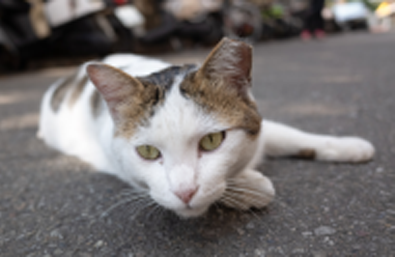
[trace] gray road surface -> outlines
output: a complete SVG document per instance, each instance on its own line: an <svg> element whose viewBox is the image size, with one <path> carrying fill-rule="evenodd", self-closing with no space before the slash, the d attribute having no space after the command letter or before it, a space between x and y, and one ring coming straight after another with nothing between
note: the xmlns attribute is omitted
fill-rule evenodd
<svg viewBox="0 0 395 257"><path fill-rule="evenodd" d="M0 257L77 256L81 257L106 256L136 257L153 256L309 256L319 257L340 256L395 256L395 99L395 33L376 35L363 33L334 36L320 42L283 41L259 44L255 47L253 79L254 89L261 112L266 118L282 121L309 131L345 135L356 134L371 140L377 148L377 155L371 163L356 165L319 163L293 159L267 160L260 169L273 179L277 192L276 201L263 211L240 212L222 207L213 207L205 217L191 220L181 220L171 213L155 208L129 203L106 213L107 209L126 197L120 193L128 189L127 185L110 176L94 172L90 167L75 158L66 156L48 148L35 137L40 98L47 86L57 78L72 72L73 68L50 69L0 78ZM202 60L207 50L197 50L161 57L178 62Z"/></svg>

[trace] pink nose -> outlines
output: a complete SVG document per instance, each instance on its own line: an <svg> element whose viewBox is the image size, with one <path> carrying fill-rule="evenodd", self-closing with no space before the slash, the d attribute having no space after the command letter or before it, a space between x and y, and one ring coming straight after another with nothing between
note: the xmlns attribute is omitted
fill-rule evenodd
<svg viewBox="0 0 395 257"><path fill-rule="evenodd" d="M173 193L186 204L188 204L191 200L197 191L198 189L198 187L197 187L189 189L180 191L177 191Z"/></svg>

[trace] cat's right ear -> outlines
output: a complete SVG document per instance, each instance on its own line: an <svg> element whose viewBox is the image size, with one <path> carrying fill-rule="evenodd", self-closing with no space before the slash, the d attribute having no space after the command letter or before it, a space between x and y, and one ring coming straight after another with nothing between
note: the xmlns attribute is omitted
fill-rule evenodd
<svg viewBox="0 0 395 257"><path fill-rule="evenodd" d="M223 38L211 52L198 72L198 77L212 81L221 81L225 83L220 84L227 89L236 89L241 94L247 94L247 90L250 88L252 63L252 47L246 43L238 40L234 40L227 38Z"/></svg>
<svg viewBox="0 0 395 257"><path fill-rule="evenodd" d="M112 116L115 122L120 121L121 109L128 105L132 104L133 98L132 96L137 94L143 90L144 88L140 81L139 81L123 71L109 65L101 63L93 63L88 65L86 69L89 77L92 82L101 94L106 102L110 110Z"/></svg>

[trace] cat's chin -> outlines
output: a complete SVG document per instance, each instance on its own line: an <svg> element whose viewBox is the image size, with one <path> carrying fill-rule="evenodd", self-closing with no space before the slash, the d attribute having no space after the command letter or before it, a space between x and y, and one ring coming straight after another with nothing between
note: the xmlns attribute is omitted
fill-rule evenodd
<svg viewBox="0 0 395 257"><path fill-rule="evenodd" d="M181 209L173 210L178 216L185 219L198 217L202 215L207 211L208 207L209 206L203 206L205 207L195 208L185 208Z"/></svg>

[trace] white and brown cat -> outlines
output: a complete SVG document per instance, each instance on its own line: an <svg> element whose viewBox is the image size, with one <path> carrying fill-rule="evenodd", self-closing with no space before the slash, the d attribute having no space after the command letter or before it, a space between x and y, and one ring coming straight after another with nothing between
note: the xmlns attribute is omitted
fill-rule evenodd
<svg viewBox="0 0 395 257"><path fill-rule="evenodd" d="M38 135L50 146L64 153L76 156L103 172L110 173L145 192L158 204L184 217L201 216L213 202L222 202L231 207L243 209L264 207L274 198L275 192L272 182L260 172L254 169L265 154L269 156L293 156L308 157L322 161L347 162L362 162L370 160L374 154L374 147L364 139L353 137L336 137L307 133L291 127L262 119L258 112L251 90L252 47L245 43L225 38L212 51L201 66L190 65L176 66L156 60L134 55L113 55L104 59L102 63L92 62L82 65L76 74L57 82L49 88L43 97Z"/></svg>

